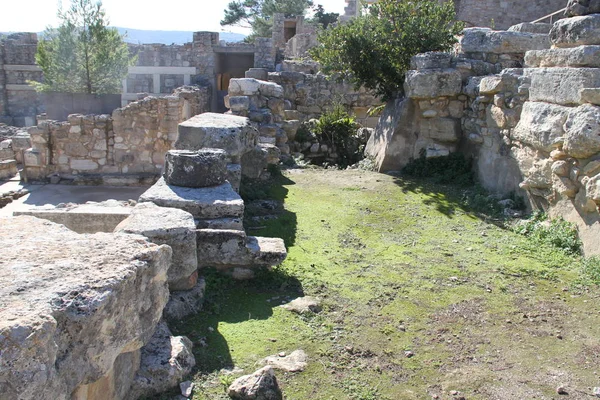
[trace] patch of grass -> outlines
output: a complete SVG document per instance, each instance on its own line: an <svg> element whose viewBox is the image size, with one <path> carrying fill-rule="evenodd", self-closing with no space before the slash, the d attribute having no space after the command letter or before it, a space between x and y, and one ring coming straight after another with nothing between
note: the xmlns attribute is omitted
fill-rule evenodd
<svg viewBox="0 0 600 400"><path fill-rule="evenodd" d="M226 399L220 368L239 367L246 375L259 368L262 357L302 349L309 355L308 369L299 373L275 372L286 399L395 399L452 398L451 391L458 389L465 398L479 400L494 398L549 398L555 395L557 373L564 378L569 388L585 392L597 385L596 367L600 362L600 345L600 326L597 322L600 288L591 285L583 289L571 289L582 275L579 257L504 228L491 215L476 211L464 199L466 187L416 181L363 171L290 170L277 177L264 191L269 199L284 202L285 209L274 218L256 222L252 234L285 238L289 257L271 271L261 271L254 281L236 282L211 270L204 271L207 287L204 311L172 328L175 334L187 335L193 342L197 365L193 378L198 387L193 399ZM278 306L303 294L321 298L323 311L317 314L297 315ZM600 277L599 261L592 261L584 267L590 282ZM406 357L408 349L415 355Z"/></svg>
<svg viewBox="0 0 600 400"><path fill-rule="evenodd" d="M515 232L526 236L539 243L545 243L562 250L566 253L577 255L582 253L582 244L578 236L577 227L573 224L568 222L561 218L553 219L549 219L545 213L535 212L529 219L522 221L514 226Z"/></svg>
<svg viewBox="0 0 600 400"><path fill-rule="evenodd" d="M430 178L434 183L443 184L447 184L451 183L465 186L473 184L475 180L472 166L473 162L472 158L468 158L460 153L451 153L449 156L426 158L424 149L422 149L419 158L411 160L401 171L408 176L418 178Z"/></svg>
<svg viewBox="0 0 600 400"><path fill-rule="evenodd" d="M596 256L592 256L594 257L584 258L582 261L581 269L583 282L592 284L596 285L600 285L600 257Z"/></svg>

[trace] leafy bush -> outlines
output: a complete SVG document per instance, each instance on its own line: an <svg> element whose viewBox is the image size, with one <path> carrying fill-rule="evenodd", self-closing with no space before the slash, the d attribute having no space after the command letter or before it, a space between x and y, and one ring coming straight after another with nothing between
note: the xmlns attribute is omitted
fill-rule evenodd
<svg viewBox="0 0 600 400"><path fill-rule="evenodd" d="M562 250L568 254L580 254L582 247L581 241L579 239L576 226L560 218L550 220L545 213L536 212L527 220L521 222L514 227L514 231L518 233L526 236L540 243L545 243Z"/></svg>
<svg viewBox="0 0 600 400"><path fill-rule="evenodd" d="M366 15L353 19L349 23L336 26L320 32L318 39L320 45L311 50L311 56L321 64L325 73L339 74L346 76L348 72L352 73L351 78L357 86L364 85L386 100L401 95L405 72L410 68L410 58L417 54L432 51L450 51L457 40L456 36L462 31L464 24L455 20L454 2L445 2L441 4L436 0L380 0L370 6Z"/></svg>
<svg viewBox="0 0 600 400"><path fill-rule="evenodd" d="M314 132L321 143L324 143L333 146L338 156L338 162L339 166L344 167L351 165L359 161L362 157L362 150L357 132L359 126L356 122L354 117L349 115L345 108L340 104L336 104L332 110L321 115L315 124L314 128Z"/></svg>
<svg viewBox="0 0 600 400"><path fill-rule="evenodd" d="M466 158L463 154L457 153L451 153L449 156L428 158L424 155L426 150L422 149L419 158L410 160L408 164L402 169L403 173L409 176L420 178L431 178L435 183L448 184L472 185L474 182L474 177L472 169L472 158Z"/></svg>
<svg viewBox="0 0 600 400"><path fill-rule="evenodd" d="M600 285L600 257L595 256L593 257L585 258L582 262L582 274L587 281L593 283L591 284Z"/></svg>

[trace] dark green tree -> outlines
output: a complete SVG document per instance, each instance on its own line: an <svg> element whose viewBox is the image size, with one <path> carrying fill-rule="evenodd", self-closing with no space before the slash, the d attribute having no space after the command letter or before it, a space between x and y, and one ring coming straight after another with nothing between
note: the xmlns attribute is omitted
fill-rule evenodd
<svg viewBox="0 0 600 400"><path fill-rule="evenodd" d="M311 50L311 56L321 64L325 73L338 74L344 77L349 76L357 86L363 85L386 100L403 94L402 88L406 71L410 69L410 60L415 54L432 51L450 51L457 40L456 36L464 29L463 23L455 21L455 12L453 2L440 3L436 0L380 0L368 8L367 13L348 22L323 31L318 35L319 45Z"/></svg>
<svg viewBox="0 0 600 400"><path fill-rule="evenodd" d="M297 16L304 15L307 9L313 5L312 0L236 0L229 3L227 9L224 10L224 19L219 23L223 26L234 25L251 28L252 32L246 40L252 41L257 37L271 37L273 17L274 13L282 13L288 16Z"/></svg>
<svg viewBox="0 0 600 400"><path fill-rule="evenodd" d="M325 30L332 24L337 22L339 17L338 13L329 12L325 12L324 8L320 3L314 9L314 14L311 20L321 25Z"/></svg>
<svg viewBox="0 0 600 400"><path fill-rule="evenodd" d="M36 60L44 74L44 83L32 83L38 91L53 91L96 94L119 93L121 89L121 82L127 73L127 69L135 60L130 56L127 44L123 40L116 28L109 28L105 12L100 1L94 2L90 0L71 0L71 6L65 11L59 8L58 15L62 23L55 29L48 28L38 46Z"/></svg>

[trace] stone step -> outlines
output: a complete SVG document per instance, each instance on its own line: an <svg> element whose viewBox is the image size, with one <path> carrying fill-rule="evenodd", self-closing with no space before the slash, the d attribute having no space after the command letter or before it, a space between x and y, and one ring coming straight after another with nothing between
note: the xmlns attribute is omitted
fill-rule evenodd
<svg viewBox="0 0 600 400"><path fill-rule="evenodd" d="M228 218L242 218L244 211L244 203L238 193L236 193L230 184L226 182L218 186L201 188L189 188L169 185L165 182L164 178L160 178L157 183L140 196L139 202L152 202L159 206L164 207L179 208L192 214L197 220Z"/></svg>
<svg viewBox="0 0 600 400"><path fill-rule="evenodd" d="M287 256L287 251L283 239L278 238L260 237L252 237L248 237L248 242L247 246L254 256L254 265L271 267L278 265L284 261Z"/></svg>

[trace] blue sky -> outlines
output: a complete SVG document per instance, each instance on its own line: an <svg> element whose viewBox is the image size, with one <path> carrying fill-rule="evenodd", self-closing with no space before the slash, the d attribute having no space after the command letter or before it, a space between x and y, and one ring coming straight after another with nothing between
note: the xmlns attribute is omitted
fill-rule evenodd
<svg viewBox="0 0 600 400"><path fill-rule="evenodd" d="M110 20L111 25L136 29L160 30L203 31L223 31L219 23L223 16L223 11L230 0L153 0L102 0L103 5ZM56 11L60 0L0 0L2 11L0 15L0 31L26 31L33 32L42 31L48 25L57 25ZM322 0L316 2L323 5L327 11L342 13L345 5L345 0ZM226 27L226 31L247 33L243 28ZM62 0L65 5L69 4L71 0Z"/></svg>

